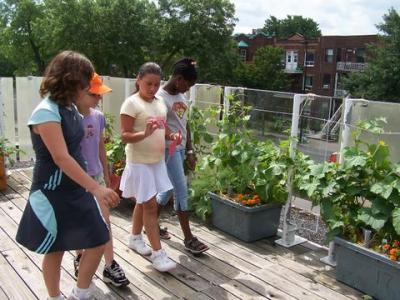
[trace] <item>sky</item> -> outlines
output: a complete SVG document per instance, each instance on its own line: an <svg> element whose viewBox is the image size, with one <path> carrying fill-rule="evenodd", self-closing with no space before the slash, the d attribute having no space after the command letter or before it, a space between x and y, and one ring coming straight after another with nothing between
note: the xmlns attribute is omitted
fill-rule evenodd
<svg viewBox="0 0 400 300"><path fill-rule="evenodd" d="M378 30L375 25L383 22L383 16L392 7L400 12L400 0L295 0L231 0L235 5L236 16L239 20L236 23L234 33L251 33L252 28L263 28L266 19L272 15L279 19L284 19L289 15L300 15L306 18L311 18L318 24L323 35L358 35L377 34Z"/></svg>

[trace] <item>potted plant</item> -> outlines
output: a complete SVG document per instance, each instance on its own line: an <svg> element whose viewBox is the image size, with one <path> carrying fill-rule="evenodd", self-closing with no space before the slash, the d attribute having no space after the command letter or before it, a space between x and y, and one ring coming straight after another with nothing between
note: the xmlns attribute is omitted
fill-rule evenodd
<svg viewBox="0 0 400 300"><path fill-rule="evenodd" d="M9 140L3 137L0 137L0 190L3 190L7 188L7 178L6 159L11 166L15 163L13 156L16 155L22 151L18 149L18 147L10 144Z"/></svg>
<svg viewBox="0 0 400 300"><path fill-rule="evenodd" d="M106 153L109 166L110 187L115 191L121 196L121 192L119 189L120 179L125 166L125 145L120 138L115 138L114 127L115 121L114 116L109 114L105 114L106 121L105 136L105 141Z"/></svg>
<svg viewBox="0 0 400 300"><path fill-rule="evenodd" d="M398 261L398 241L400 237L400 165L391 163L388 145L381 141L370 143L363 142L360 137L363 130L367 130L375 133L382 133L382 124L384 118L372 121L359 123L359 129L354 133L355 141L354 146L347 147L343 152L342 163L326 163L310 165L308 169L296 177L298 189L307 193L314 203L320 205L322 218L329 227L328 241L334 238L337 267L336 272L337 279L378 299L400 299L400 287L397 282L400 275L400 265Z"/></svg>
<svg viewBox="0 0 400 300"><path fill-rule="evenodd" d="M197 207L196 211L201 212L202 216L212 213L212 222L214 226L247 242L275 235L278 228L282 204L286 202L287 198L286 182L287 178L287 169L293 165L293 161L289 156L289 143L286 141L277 146L270 141L258 141L254 139L248 125L251 107L242 106L240 102L231 99L229 111L224 112L221 120L216 123L219 133L214 140L209 153L205 155L191 182L192 192L192 203L196 202ZM221 114L218 109L211 109L211 117ZM212 199L210 206L208 197ZM210 191L207 198L206 190Z"/></svg>

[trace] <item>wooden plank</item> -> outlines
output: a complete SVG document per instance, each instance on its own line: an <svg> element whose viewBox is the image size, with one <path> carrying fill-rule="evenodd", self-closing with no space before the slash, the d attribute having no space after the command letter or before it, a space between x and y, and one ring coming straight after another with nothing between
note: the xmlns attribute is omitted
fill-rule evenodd
<svg viewBox="0 0 400 300"><path fill-rule="evenodd" d="M210 297L217 299L222 295L232 298L228 295L227 291L221 291L221 289L218 285L230 283L230 290L234 295L234 290L236 289L242 293L241 289L242 290L248 290L248 288L238 282L234 282L229 278L219 273L213 269L203 264L206 260L210 264L212 264L211 260L214 261L220 261L208 255L202 255L201 258L190 255L184 249L183 245L170 240L168 241L163 241L170 246L167 251L170 257L184 266L201 277L207 280L211 286L216 285L216 287L211 288L207 287L206 292ZM118 219L119 224L126 228L129 228L127 224L123 225L124 221L119 218ZM252 291L247 291L247 294L251 294L255 292ZM126 235L128 235L127 229L125 229ZM238 270L234 273L237 274Z"/></svg>
<svg viewBox="0 0 400 300"><path fill-rule="evenodd" d="M198 288L190 290L182 297L209 297L213 299L234 299L246 297L257 297L290 299L297 298L304 299L321 296L320 298L335 299L360 299L360 293L338 282L333 278L334 272L319 262L319 251L314 252L306 247L300 246L294 251L274 245L272 239L266 239L250 244L229 237L217 230L211 230L200 223L192 221L192 231L208 244L211 248L206 255L195 257L185 252L182 242L183 236L178 222L174 219L163 221L169 224L173 239L164 242L171 247L167 251L172 259L180 263L182 268L188 275L174 276L189 286L195 277L201 279L193 285ZM136 259L131 258L137 254L127 249L125 241L130 230L130 211L123 211L126 207L112 211L112 222L119 233L118 241L120 245L119 251L116 255L128 263L134 262L130 267L134 274L141 274L144 285L139 288L144 290L155 282L159 282L157 277L147 276L145 266L149 264L146 259L142 260L142 266L136 268ZM29 193L31 170L21 170L16 172L10 186L18 192L8 191L7 197L12 198L12 202L22 209L25 205L19 194L26 198ZM297 280L301 284L300 293L295 291L287 290L287 285L283 283L290 277L289 283ZM268 279L261 278L259 265L269 272ZM175 295L168 289L163 292L149 296L154 299L162 294ZM277 269L281 272L273 272Z"/></svg>
<svg viewBox="0 0 400 300"><path fill-rule="evenodd" d="M320 296L325 299L332 300L349 300L349 298L336 291L333 290L315 281L308 278L280 265L275 265L271 268L272 267L264 268L277 275L282 276L286 279L307 290L315 294Z"/></svg>
<svg viewBox="0 0 400 300"><path fill-rule="evenodd" d="M2 287L0 285L0 299L7 300L11 299L6 295L6 294Z"/></svg>
<svg viewBox="0 0 400 300"><path fill-rule="evenodd" d="M227 290L228 291L239 298L245 294L248 296L250 295L254 298L262 297L258 294L242 284L236 281L233 281L229 278L219 273L219 279L218 276L218 272L202 264L204 261L211 260L211 256L203 254L201 258L196 258L192 255L188 255L187 252L182 255L182 252L173 248L175 247L179 248L183 251L185 251L181 243L177 243L170 240L168 241L162 241L171 245L167 251L172 259L174 259L203 278L208 279L210 285L219 285L226 290L224 291L219 291L220 287L214 287L213 289L207 288L206 290L209 296L217 299L223 294L227 294ZM122 218L118 218L120 224L124 225ZM125 233L127 236L128 232L125 228Z"/></svg>
<svg viewBox="0 0 400 300"><path fill-rule="evenodd" d="M0 270L1 268L0 276L0 280L2 289L9 299L38 299L29 288L26 284L17 273L9 264L5 258L3 254L0 254Z"/></svg>
<svg viewBox="0 0 400 300"><path fill-rule="evenodd" d="M39 278L42 279L42 274L40 270L24 253L16 244L12 237L9 237L0 225L0 237L2 244L2 248L5 247L9 250L1 251L1 253L8 263L9 263L30 289L39 299L44 299L48 296L47 291L44 285L40 283Z"/></svg>
<svg viewBox="0 0 400 300"><path fill-rule="evenodd" d="M236 277L236 280L256 291L260 294L270 299L278 299L293 300L297 298L295 298L269 284L268 282L265 282L256 277L251 274L241 274Z"/></svg>
<svg viewBox="0 0 400 300"><path fill-rule="evenodd" d="M149 297L134 285L132 282L136 282L133 279L131 284L123 289L118 288L98 282L98 284L103 292L99 291L95 292L102 297L109 297L113 298L115 297L110 295L113 289L116 294L120 296L124 299L148 299ZM14 176L19 179L19 183L11 181L11 186L20 191L26 191L26 185L30 185L30 181L24 181L16 172L17 176ZM26 199L19 197L15 197L11 200L22 210L23 210L26 204ZM65 265L69 270L70 275L73 276L73 272L72 265L73 256L68 253L65 253L64 257L68 257L68 258L71 263ZM100 280L102 277L102 270L97 270L96 275L98 276L93 279L95 280Z"/></svg>
<svg viewBox="0 0 400 300"><path fill-rule="evenodd" d="M0 202L0 207L2 211L0 211L0 220L2 220L2 224L2 228L6 231L9 236L15 236L17 231L17 225L19 221L22 216L22 211L16 207L11 207L9 202L5 208L4 202ZM68 295L71 291L75 284L74 272L73 267L72 261L73 257L69 252L65 252L62 267L61 285L61 289L64 295ZM90 288L95 297L102 299L123 299L116 294L113 294L108 286L97 277L93 277L93 281L97 284ZM41 271L41 268L43 256L23 248L21 248L24 252L35 264ZM7 220L7 218L12 218L13 221L3 222L3 220Z"/></svg>
<svg viewBox="0 0 400 300"><path fill-rule="evenodd" d="M129 238L127 232L116 226L112 225L112 229L114 238L114 249L120 256L122 251L127 253L125 255L133 256L135 262L134 266L142 272L157 282L162 283L164 288L168 290L173 294L179 297L187 298L196 291L200 291L207 288L209 285L205 280L178 264L176 269L168 273L161 273L152 268L151 263L148 257L144 257L128 249L126 240Z"/></svg>
<svg viewBox="0 0 400 300"><path fill-rule="evenodd" d="M337 292L342 294L351 299L360 299L363 294L338 281L334 278L328 275L324 272L309 268L303 264L298 262L283 258L278 258L279 265L283 266L304 276L314 281L324 285Z"/></svg>
<svg viewBox="0 0 400 300"><path fill-rule="evenodd" d="M272 262L286 266L290 269L306 276L311 279L316 281L321 284L326 286L335 291L345 293L348 298L355 299L359 299L363 295L359 292L337 281L334 277L334 272L331 267L327 266L319 261L318 259L314 259L313 262L312 267L307 263L309 259L300 260L299 257L307 257L311 255L310 252L298 251L304 254L297 255L291 252L290 250L283 247L271 245L271 241L266 239L254 243L255 245L242 242L234 238L231 244L241 247L246 246L258 255ZM203 231L210 232L206 227L195 226ZM211 233L217 236L223 235L216 230ZM268 251L266 254L265 251L260 251L260 249L264 249ZM298 262L294 261L296 258Z"/></svg>

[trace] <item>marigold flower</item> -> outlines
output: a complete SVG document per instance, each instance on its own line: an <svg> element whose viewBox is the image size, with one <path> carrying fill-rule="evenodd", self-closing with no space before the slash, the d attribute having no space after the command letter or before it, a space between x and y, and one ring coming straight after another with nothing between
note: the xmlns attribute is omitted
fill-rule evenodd
<svg viewBox="0 0 400 300"><path fill-rule="evenodd" d="M397 248L392 248L391 250L390 248L389 254L392 256L397 256L398 252L397 254L398 251Z"/></svg>
<svg viewBox="0 0 400 300"><path fill-rule="evenodd" d="M389 244L385 244L384 246L383 244L383 248L386 252L387 251L390 249L390 245Z"/></svg>
<svg viewBox="0 0 400 300"><path fill-rule="evenodd" d="M395 261L397 261L397 256L394 255L390 255L390 260Z"/></svg>

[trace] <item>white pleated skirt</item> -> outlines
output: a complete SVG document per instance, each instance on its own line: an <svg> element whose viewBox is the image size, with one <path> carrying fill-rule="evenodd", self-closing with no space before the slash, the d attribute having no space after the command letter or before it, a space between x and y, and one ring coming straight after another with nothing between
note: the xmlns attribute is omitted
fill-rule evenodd
<svg viewBox="0 0 400 300"><path fill-rule="evenodd" d="M122 197L127 198L135 197L137 203L143 203L148 201L154 197L158 193L165 192L172 189L173 187L170 181L164 159L160 160L162 161L153 164L127 163L121 177L120 185L120 189L122 192Z"/></svg>

